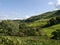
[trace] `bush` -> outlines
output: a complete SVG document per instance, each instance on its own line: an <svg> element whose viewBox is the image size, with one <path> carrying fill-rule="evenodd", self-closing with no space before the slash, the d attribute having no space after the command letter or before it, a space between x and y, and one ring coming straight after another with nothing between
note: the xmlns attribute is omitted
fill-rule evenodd
<svg viewBox="0 0 60 45"><path fill-rule="evenodd" d="M51 38L51 39L55 39L60 40L60 29L55 30L57 31L52 32L52 36L53 35Z"/></svg>

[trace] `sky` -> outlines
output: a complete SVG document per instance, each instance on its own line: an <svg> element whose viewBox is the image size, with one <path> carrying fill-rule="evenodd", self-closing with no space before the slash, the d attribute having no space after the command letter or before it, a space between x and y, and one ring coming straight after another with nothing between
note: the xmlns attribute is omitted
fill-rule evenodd
<svg viewBox="0 0 60 45"><path fill-rule="evenodd" d="M0 19L25 19L35 15L37 15L50 11L60 9L60 0L0 0Z"/></svg>

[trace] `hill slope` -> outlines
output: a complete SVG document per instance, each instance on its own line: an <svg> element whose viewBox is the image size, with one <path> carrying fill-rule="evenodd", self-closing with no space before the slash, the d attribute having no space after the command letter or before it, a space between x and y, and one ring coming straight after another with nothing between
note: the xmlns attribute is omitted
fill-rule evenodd
<svg viewBox="0 0 60 45"><path fill-rule="evenodd" d="M32 22L43 19L48 19L53 17L60 16L60 10L56 10L56 11L47 12L36 16L33 16L25 20L25 22Z"/></svg>
<svg viewBox="0 0 60 45"><path fill-rule="evenodd" d="M60 16L60 10L58 10L56 11L48 12L40 15L31 17L26 20L28 23L30 20L31 24L30 22L29 26L37 28L35 27L41 27L42 25L46 25L49 20L49 19L53 17L54 18L58 16ZM57 30L58 29L60 29L60 23L58 24L56 24L49 27L43 28L42 28L45 33L49 36L51 36L51 33Z"/></svg>

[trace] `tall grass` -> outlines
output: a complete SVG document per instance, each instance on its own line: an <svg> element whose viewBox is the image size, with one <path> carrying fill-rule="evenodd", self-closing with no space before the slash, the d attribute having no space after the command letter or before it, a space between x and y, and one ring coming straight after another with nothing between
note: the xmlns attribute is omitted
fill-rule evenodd
<svg viewBox="0 0 60 45"><path fill-rule="evenodd" d="M55 40L47 39L45 36L45 38L38 36L32 37L34 36L30 37L20 37L8 36L0 36L0 45L60 45L60 40Z"/></svg>

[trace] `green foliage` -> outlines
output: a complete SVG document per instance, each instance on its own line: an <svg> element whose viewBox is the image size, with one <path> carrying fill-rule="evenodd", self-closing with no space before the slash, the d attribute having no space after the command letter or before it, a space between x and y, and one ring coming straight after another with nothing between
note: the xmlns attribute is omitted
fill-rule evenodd
<svg viewBox="0 0 60 45"><path fill-rule="evenodd" d="M53 18L51 18L48 23L50 26L51 26L56 24L56 20Z"/></svg>
<svg viewBox="0 0 60 45"><path fill-rule="evenodd" d="M58 40L52 40L47 37L34 36L30 37L19 37L7 36L0 36L0 45L60 45L60 41Z"/></svg>
<svg viewBox="0 0 60 45"><path fill-rule="evenodd" d="M58 16L56 17L57 23L60 23L60 16Z"/></svg>
<svg viewBox="0 0 60 45"><path fill-rule="evenodd" d="M43 28L46 27L52 26L60 23L60 16L55 17L57 18L52 18L48 21L46 25L42 26Z"/></svg>
<svg viewBox="0 0 60 45"><path fill-rule="evenodd" d="M14 44L12 40L8 39L9 38L0 37L0 45L13 45Z"/></svg>
<svg viewBox="0 0 60 45"><path fill-rule="evenodd" d="M60 35L60 31L57 30L56 32L56 29L60 29L60 16L59 17L60 13L59 13L60 11L58 10L58 11L48 12L37 16L33 16L25 20L4 20L0 22L0 37L2 35L2 37L0 38L0 43L1 45L28 45L29 44L29 45L57 45L58 42L58 45L60 44L59 41L55 40L48 39L48 38L52 37L53 39L60 39L60 36L59 35ZM12 36L19 36L19 37L12 37ZM29 36L35 36L35 37L29 37ZM9 36L11 36L10 38ZM43 38L42 36L44 36ZM8 37L5 37L8 36ZM3 36L3 35L5 35ZM41 36L39 37L39 36ZM36 37L37 36L37 37ZM53 42L53 43L52 43Z"/></svg>
<svg viewBox="0 0 60 45"><path fill-rule="evenodd" d="M16 36L39 36L43 34L41 32L43 31L40 31L40 26L39 28L35 27L37 28L34 27L34 28L30 26L29 27L26 23L22 22L19 22L11 20L2 20L4 21L0 22L0 36L2 34L3 35ZM38 31L37 32L37 30L38 30Z"/></svg>
<svg viewBox="0 0 60 45"><path fill-rule="evenodd" d="M60 24L57 24L55 25L44 28L43 29L43 30L47 36L52 37L52 35L53 37L52 32L56 31L56 29L60 29Z"/></svg>
<svg viewBox="0 0 60 45"><path fill-rule="evenodd" d="M11 20L6 20L2 21L0 25L1 27L0 26L1 30L0 28L1 32L4 31L5 34L10 35L16 35L17 32L18 34L19 28L19 24L15 22L14 22Z"/></svg>
<svg viewBox="0 0 60 45"><path fill-rule="evenodd" d="M60 40L60 29L55 30L57 31L52 32L52 35L54 35L50 38L55 39L56 39Z"/></svg>

